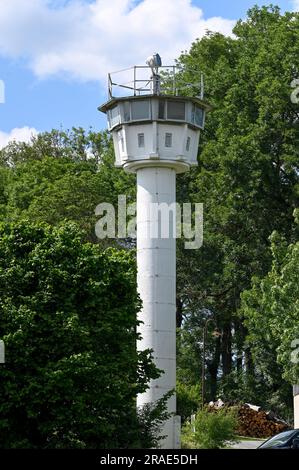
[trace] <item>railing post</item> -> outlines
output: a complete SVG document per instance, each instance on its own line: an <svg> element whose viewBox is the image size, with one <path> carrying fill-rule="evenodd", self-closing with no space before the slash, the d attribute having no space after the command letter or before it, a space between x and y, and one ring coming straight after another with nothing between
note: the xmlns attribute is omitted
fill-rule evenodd
<svg viewBox="0 0 299 470"><path fill-rule="evenodd" d="M108 77L108 89L109 99L112 99L112 91L111 76L109 72Z"/></svg>
<svg viewBox="0 0 299 470"><path fill-rule="evenodd" d="M175 84L176 76L176 68L177 67L173 66L173 94L176 95L176 88Z"/></svg>

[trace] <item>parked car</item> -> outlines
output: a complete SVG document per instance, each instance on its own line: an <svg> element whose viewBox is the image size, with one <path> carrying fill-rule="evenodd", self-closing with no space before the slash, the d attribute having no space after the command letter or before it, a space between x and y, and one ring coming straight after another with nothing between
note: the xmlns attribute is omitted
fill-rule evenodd
<svg viewBox="0 0 299 470"><path fill-rule="evenodd" d="M295 429L293 430L285 431L274 436L270 438L263 443L257 448L259 449L269 449L273 448L286 449L299 449L299 429Z"/></svg>

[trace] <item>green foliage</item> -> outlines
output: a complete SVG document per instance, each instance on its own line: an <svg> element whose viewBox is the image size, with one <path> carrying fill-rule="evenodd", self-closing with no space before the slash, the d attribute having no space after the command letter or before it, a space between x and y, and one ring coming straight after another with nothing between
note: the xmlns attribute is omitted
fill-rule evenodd
<svg viewBox="0 0 299 470"><path fill-rule="evenodd" d="M261 382L255 375L250 376L246 371L239 372L234 370L224 378L219 387L218 392L218 396L225 402L232 401L239 402L241 396L242 398L242 403L253 403L262 406L265 402L261 403L261 399L262 401L266 395L267 390L266 385Z"/></svg>
<svg viewBox="0 0 299 470"><path fill-rule="evenodd" d="M198 332L193 323L188 329L188 320L186 320L182 329L177 331L177 377L178 383L189 385L195 385L199 383L201 376L200 372L201 370L201 363L202 357L201 350L201 346L198 341Z"/></svg>
<svg viewBox="0 0 299 470"><path fill-rule="evenodd" d="M177 381L176 389L177 401L177 413L181 418L183 424L193 414L198 410L201 405L201 391L199 385L188 385Z"/></svg>
<svg viewBox="0 0 299 470"><path fill-rule="evenodd" d="M280 349L280 365L274 357L278 338L265 342L264 352L252 361L251 346L246 340L247 332L243 319L239 316L240 298L243 291L250 288L252 276L263 278L271 267L271 251L269 237L275 229L290 243L296 241L292 212L298 204L298 107L290 100L292 79L298 78L299 34L299 13L281 14L276 7L255 7L248 12L248 17L236 25L233 39L211 31L203 38L194 42L189 52L182 55L178 61L187 68L184 79L196 83L199 69L204 72L206 96L214 108L207 118L206 127L200 142L198 168L178 179L178 201L202 202L204 206L204 241L201 250L185 250L178 242L178 295L183 306L182 330L190 337L190 342L183 340L187 347L179 350L179 362L193 366L202 349L202 333L205 319L212 316L223 337L215 342L210 329L207 340L207 369L208 397L217 398L217 387L233 372L245 369L248 379L246 387L261 388L265 381L269 386L267 397L281 390L280 403L288 403L291 398L291 390L282 378L282 356L286 353ZM264 315L261 325L266 331L269 317ZM235 398L236 392L232 385L231 392ZM288 323L286 312L284 323ZM226 386L226 397L230 395ZM239 399L242 401L241 386ZM249 378L255 376L250 384ZM260 324L254 325L259 330Z"/></svg>
<svg viewBox="0 0 299 470"><path fill-rule="evenodd" d="M183 447L201 449L216 449L225 448L229 442L233 442L237 440L236 432L237 426L237 418L235 412L231 410L221 409L216 412L209 411L205 408L196 414L194 422L187 422L183 428L182 441Z"/></svg>
<svg viewBox="0 0 299 470"><path fill-rule="evenodd" d="M249 340L256 355L261 356L264 350L270 350L273 358L282 368L284 378L291 384L297 383L299 379L299 356L298 352L299 340L299 306L298 302L299 294L299 242L288 245L285 240L276 233L272 234L271 243L273 257L272 268L262 280L254 279L253 288L243 294L242 313L244 314L249 332Z"/></svg>
<svg viewBox="0 0 299 470"><path fill-rule="evenodd" d="M85 132L81 129L74 129L70 132L58 131L47 132L40 134L29 143L12 143L0 151L0 195L0 214L3 220L11 221L25 219L57 225L69 220L76 223L85 233L88 241L96 241L94 230L96 219L94 214L96 206L102 202L111 202L116 208L119 194L127 194L128 202L132 202L135 192L135 184L134 177L118 170L114 166L114 156L112 142L106 133Z"/></svg>
<svg viewBox="0 0 299 470"><path fill-rule="evenodd" d="M271 255L268 239L273 230L278 229L289 237L292 232L292 213L297 196L295 190L298 183L297 109L290 100L291 82L297 73L294 69L299 51L299 14L280 15L277 9L255 8L248 12L248 18L236 26L234 39L211 33L193 44L189 53L181 56L180 62L191 70L201 70L205 73L206 97L214 106L213 112L209 115L200 149L198 170L180 181L189 188L182 193L190 194L191 200L205 203L204 249L189 253L185 250L179 253L179 265L182 272L179 276L181 295L192 301L193 310L197 302L199 309L209 309L229 322L239 303L239 295L242 290L249 287L252 275L266 274L271 262ZM189 71L186 78L195 81L195 77Z"/></svg>
<svg viewBox="0 0 299 470"><path fill-rule="evenodd" d="M136 316L141 304L136 291L136 269L132 254L110 248L103 253L98 246L82 242L82 234L71 222L55 229L42 224L32 224L27 221L14 224L1 224L0 229L0 336L6 344L6 362L0 369L0 448L92 448L131 447L138 443L141 447L146 427L139 425L135 407L136 394L144 391L150 378L157 378L159 374L152 362L149 351L136 353ZM161 415L156 410L155 420Z"/></svg>
<svg viewBox="0 0 299 470"><path fill-rule="evenodd" d="M171 415L167 410L167 402L169 398L173 395L173 391L169 391L171 392L166 393L163 398L154 403L146 403L143 407L138 409L138 421L139 441L134 448L159 448L161 440L166 437L162 432L162 427L165 421L171 417Z"/></svg>
<svg viewBox="0 0 299 470"><path fill-rule="evenodd" d="M261 373L258 367L258 360L256 360L255 374L249 374L244 370L240 371L234 370L221 381L218 390L218 396L226 403L251 403L260 406L264 409L272 411L276 416L289 422L292 422L293 406L293 399L290 385L281 378L282 373L276 380L280 380L277 386L273 381L273 373L271 369L272 363L269 364L269 370Z"/></svg>
<svg viewBox="0 0 299 470"><path fill-rule="evenodd" d="M110 138L107 132L96 133L91 130L87 132L83 129L73 127L71 131L58 130L54 129L49 132L43 132L32 138L30 143L16 142L11 142L4 148L0 150L0 161L2 165L13 167L21 163L25 163L29 161L37 160L41 161L46 157L51 157L59 160L65 158L77 162L84 162L91 158L97 163L101 161L103 152L107 152L110 147Z"/></svg>

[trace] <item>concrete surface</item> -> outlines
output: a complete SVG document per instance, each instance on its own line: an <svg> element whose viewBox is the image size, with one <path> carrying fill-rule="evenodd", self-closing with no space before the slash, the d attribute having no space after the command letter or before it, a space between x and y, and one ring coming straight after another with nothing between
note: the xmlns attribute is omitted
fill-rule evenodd
<svg viewBox="0 0 299 470"><path fill-rule="evenodd" d="M263 440L242 440L238 443L236 443L229 447L232 449L255 449L265 441Z"/></svg>

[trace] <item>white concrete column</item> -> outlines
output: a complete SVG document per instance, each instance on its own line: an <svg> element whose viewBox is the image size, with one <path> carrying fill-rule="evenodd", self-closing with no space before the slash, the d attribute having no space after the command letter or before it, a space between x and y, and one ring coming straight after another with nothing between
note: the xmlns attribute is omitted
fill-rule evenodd
<svg viewBox="0 0 299 470"><path fill-rule="evenodd" d="M293 386L294 404L294 429L299 429L299 385L295 385Z"/></svg>
<svg viewBox="0 0 299 470"><path fill-rule="evenodd" d="M138 290L143 303L143 307L138 318L144 323L139 326L139 331L142 337L137 346L138 350L153 349L153 355L156 366L164 371L160 378L151 381L149 389L137 397L137 407L160 399L167 392L175 388L176 384L176 245L175 234L172 230L175 225L175 211L172 212L174 219L169 217L170 233L168 238L161 238L161 221L165 223L165 217L158 217L159 211L153 210L153 203L163 203L170 204L175 203L176 193L175 195L176 171L172 168L149 167L137 169L137 264L138 272L137 276ZM165 425L162 433L168 435L160 447L171 449L179 447L178 419L172 417ZM174 394L168 402L168 411L176 413L176 399ZM158 235L157 239L152 237Z"/></svg>

